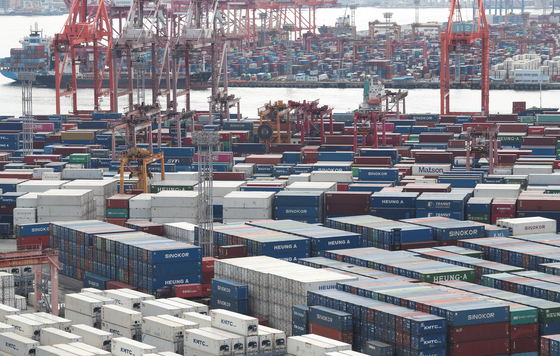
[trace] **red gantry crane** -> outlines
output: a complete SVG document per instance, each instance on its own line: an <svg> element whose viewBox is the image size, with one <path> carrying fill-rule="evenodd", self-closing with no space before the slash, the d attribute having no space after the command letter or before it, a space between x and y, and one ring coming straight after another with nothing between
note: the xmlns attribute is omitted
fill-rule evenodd
<svg viewBox="0 0 560 356"><path fill-rule="evenodd" d="M441 36L441 61L440 84L441 106L441 114L455 114L450 111L450 53L459 50L460 47L471 47L480 42L481 50L481 114L486 116L489 112L489 50L490 46L489 35L489 30L484 11L483 0L475 0L473 6L475 6L475 15L472 22L463 22L461 17L459 0L451 0L450 13L446 30Z"/></svg>

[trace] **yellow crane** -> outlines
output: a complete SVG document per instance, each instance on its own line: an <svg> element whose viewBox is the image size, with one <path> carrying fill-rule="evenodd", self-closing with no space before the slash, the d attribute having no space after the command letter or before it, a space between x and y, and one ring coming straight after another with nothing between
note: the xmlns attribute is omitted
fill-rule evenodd
<svg viewBox="0 0 560 356"><path fill-rule="evenodd" d="M137 188L142 189L145 193L149 193L148 186L148 178L152 178L152 174L148 169L148 165L159 160L161 164L161 181L165 180L165 170L164 153L162 152L155 154L145 149L141 149L137 147L132 147L119 153L120 169L120 190L121 194L124 194L124 180L125 168L127 168L129 172L129 179L136 177L138 178ZM137 166L130 164L133 162L137 162Z"/></svg>

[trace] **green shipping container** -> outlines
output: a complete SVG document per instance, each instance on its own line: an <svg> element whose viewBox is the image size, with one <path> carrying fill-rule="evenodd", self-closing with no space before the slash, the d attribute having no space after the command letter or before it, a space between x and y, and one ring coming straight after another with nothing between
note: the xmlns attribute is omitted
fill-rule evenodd
<svg viewBox="0 0 560 356"><path fill-rule="evenodd" d="M518 143L522 143L522 138L526 135L522 134L518 135L514 134L499 134L498 136L498 140L499 140L503 143L514 143L514 144Z"/></svg>
<svg viewBox="0 0 560 356"><path fill-rule="evenodd" d="M106 217L109 218L128 218L129 216L129 210L127 209L114 209L108 208L110 209L106 209Z"/></svg>
<svg viewBox="0 0 560 356"><path fill-rule="evenodd" d="M467 220L484 223L490 224L491 220L490 215L489 213L467 213Z"/></svg>
<svg viewBox="0 0 560 356"><path fill-rule="evenodd" d="M505 178L504 182L506 183L504 184L520 184L522 189L525 189L527 185L527 179L513 178Z"/></svg>
<svg viewBox="0 0 560 356"><path fill-rule="evenodd" d="M437 282L457 280L466 282L475 283L476 275L475 270L466 268L460 268L460 269L448 271L441 272L435 271L433 273L427 272L423 273L419 273L419 280L422 282L433 283Z"/></svg>
<svg viewBox="0 0 560 356"><path fill-rule="evenodd" d="M519 118L520 123L533 123L535 122L535 118L532 116L524 116Z"/></svg>
<svg viewBox="0 0 560 356"><path fill-rule="evenodd" d="M69 163L87 163L91 162L91 154L83 154L80 153L76 154L71 154L69 157Z"/></svg>

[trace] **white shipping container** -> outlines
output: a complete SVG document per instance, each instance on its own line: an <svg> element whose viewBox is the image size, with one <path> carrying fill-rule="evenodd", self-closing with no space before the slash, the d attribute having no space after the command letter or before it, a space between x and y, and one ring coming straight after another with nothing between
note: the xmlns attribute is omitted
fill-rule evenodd
<svg viewBox="0 0 560 356"><path fill-rule="evenodd" d="M42 324L42 328L54 328L58 329L58 324L55 322L51 320L32 314L20 314L20 316Z"/></svg>
<svg viewBox="0 0 560 356"><path fill-rule="evenodd" d="M293 191L336 191L337 183L333 182L314 182L296 181L286 187L286 190Z"/></svg>
<svg viewBox="0 0 560 356"><path fill-rule="evenodd" d="M553 173L553 166L551 165L514 165L512 171L513 175L520 175L541 174L549 174Z"/></svg>
<svg viewBox="0 0 560 356"><path fill-rule="evenodd" d="M194 349L214 355L223 356L231 355L232 351L230 349L230 339L226 337L221 336L197 329L190 329L185 331L184 346L185 350Z"/></svg>
<svg viewBox="0 0 560 356"><path fill-rule="evenodd" d="M42 172L41 175L41 180L46 181L51 180L56 181L61 180L62 176L62 172Z"/></svg>
<svg viewBox="0 0 560 356"><path fill-rule="evenodd" d="M15 333L22 336L34 339L39 339L40 335L40 330L43 324L23 317L19 315L7 315L4 319L6 324L14 326Z"/></svg>
<svg viewBox="0 0 560 356"><path fill-rule="evenodd" d="M156 316L162 314L166 314L175 316L179 316L183 313L181 308L160 302L157 300L153 301L143 301L140 306L140 310L143 316Z"/></svg>
<svg viewBox="0 0 560 356"><path fill-rule="evenodd" d="M302 337L322 342L327 344L331 344L337 347L337 351L351 350L352 349L352 345L343 342L318 335L314 334L305 334L307 335L302 335Z"/></svg>
<svg viewBox="0 0 560 356"><path fill-rule="evenodd" d="M27 193L27 194L20 196L16 198L16 207L19 208L37 208L37 197L39 193Z"/></svg>
<svg viewBox="0 0 560 356"><path fill-rule="evenodd" d="M191 329L195 329L199 328L199 324L182 318L169 315L158 315L157 317L174 323L181 324L183 327L183 332L184 334L184 330Z"/></svg>
<svg viewBox="0 0 560 356"><path fill-rule="evenodd" d="M560 185L560 173L553 173L551 174L529 174L528 177L528 184L531 185Z"/></svg>
<svg viewBox="0 0 560 356"><path fill-rule="evenodd" d="M285 332L281 330L259 325L259 332L262 331L266 333L270 333L272 336L274 350L285 350L287 345L286 344L286 334Z"/></svg>
<svg viewBox="0 0 560 356"><path fill-rule="evenodd" d="M447 171L451 170L451 164L413 164L412 167L412 175L423 176L428 175L432 176L435 175L439 175Z"/></svg>
<svg viewBox="0 0 560 356"><path fill-rule="evenodd" d="M194 322L199 324L199 328L206 327L211 327L212 325L212 321L210 316L201 314L194 312L191 312L187 313L183 313L180 317L189 321Z"/></svg>
<svg viewBox="0 0 560 356"><path fill-rule="evenodd" d="M76 356L76 355L65 350L60 349L53 346L50 346L46 345L44 346L40 346L36 348L36 356Z"/></svg>
<svg viewBox="0 0 560 356"><path fill-rule="evenodd" d="M139 356L152 353L157 353L157 348L153 346L149 345L136 341L121 337L116 337L118 338L113 338L112 343L111 351L112 355L117 356Z"/></svg>
<svg viewBox="0 0 560 356"><path fill-rule="evenodd" d="M5 316L12 315L16 315L20 314L20 310L16 308L1 304L0 305L0 321L3 321L5 317Z"/></svg>
<svg viewBox="0 0 560 356"><path fill-rule="evenodd" d="M91 327L100 328L101 326L101 320L100 316L91 316L79 313L72 310L66 309L65 311L65 315L68 319L72 320L74 324L82 324Z"/></svg>
<svg viewBox="0 0 560 356"><path fill-rule="evenodd" d="M553 234L557 234L557 222L556 220L540 217L528 217L526 218L522 218L500 219L496 221L497 226L505 227L509 229L512 236L525 235L549 233Z"/></svg>
<svg viewBox="0 0 560 356"><path fill-rule="evenodd" d="M85 205L93 199L93 195L91 190L77 189L52 189L45 192L38 194L38 207L44 207L49 206L53 207L74 206L81 206Z"/></svg>
<svg viewBox="0 0 560 356"><path fill-rule="evenodd" d="M73 180L84 179L99 180L103 180L103 169L64 169L62 172L62 179Z"/></svg>
<svg viewBox="0 0 560 356"><path fill-rule="evenodd" d="M123 326L127 328L131 328L136 326L140 326L141 324L142 313L125 308L120 306L114 305L103 305L101 313L101 318L103 322L107 322L109 323Z"/></svg>
<svg viewBox="0 0 560 356"><path fill-rule="evenodd" d="M72 324L72 321L68 319L62 318L58 316L55 316L51 314L43 312L38 312L38 313L33 314L52 321L56 323L58 328L58 329L69 332Z"/></svg>
<svg viewBox="0 0 560 356"><path fill-rule="evenodd" d="M79 324L77 325L71 325L70 331L74 334L79 335L83 337L83 343L91 346L102 349L110 349L111 341L113 334L112 332L100 330L83 324Z"/></svg>
<svg viewBox="0 0 560 356"><path fill-rule="evenodd" d="M140 305L142 298L128 294L119 290L104 290L104 296L115 300L115 305L123 307L129 309L139 311L140 309Z"/></svg>
<svg viewBox="0 0 560 356"><path fill-rule="evenodd" d="M95 288L82 288L80 291L80 293L90 293L102 296L104 295L103 290L102 290Z"/></svg>
<svg viewBox="0 0 560 356"><path fill-rule="evenodd" d="M273 203L275 194L274 192L246 191L234 191L224 196L223 201L223 205L224 209L229 208L237 208L260 209L270 209Z"/></svg>
<svg viewBox="0 0 560 356"><path fill-rule="evenodd" d="M326 344L322 342L302 337L301 336L288 337L287 348L287 352L292 355L297 356L322 356L326 353L331 352L337 352L337 347L331 344Z"/></svg>
<svg viewBox="0 0 560 356"><path fill-rule="evenodd" d="M158 351L158 355L163 356L180 356L179 354L171 352L165 351L161 352L163 351Z"/></svg>
<svg viewBox="0 0 560 356"><path fill-rule="evenodd" d="M10 332L14 333L15 331L15 330L14 326L0 322L0 333Z"/></svg>
<svg viewBox="0 0 560 356"><path fill-rule="evenodd" d="M85 296L99 301L102 302L103 305L116 305L116 301L114 299L101 295L94 293L85 292L81 292L80 294Z"/></svg>
<svg viewBox="0 0 560 356"><path fill-rule="evenodd" d="M521 184L477 184L474 189L473 194L474 197L503 198L517 198L521 191Z"/></svg>
<svg viewBox="0 0 560 356"><path fill-rule="evenodd" d="M179 338L182 342L183 334L185 329L184 325L175 322L160 318L155 316L142 317L142 330L143 334L148 334L168 341L175 342Z"/></svg>
<svg viewBox="0 0 560 356"><path fill-rule="evenodd" d="M56 344L54 345L49 345L58 349L63 350L75 355L82 356L94 356L94 354L84 350L71 345L72 344ZM75 344L81 344L83 343L75 342L77 343L72 343Z"/></svg>
<svg viewBox="0 0 560 356"><path fill-rule="evenodd" d="M194 312L195 308L192 306L182 303L177 302L173 300L165 299L158 299L157 301L161 303L166 304L173 307L180 308L182 312L182 313L189 312Z"/></svg>
<svg viewBox="0 0 560 356"><path fill-rule="evenodd" d="M203 328L199 329L216 335L221 336L228 338L230 343L229 345L232 355L242 355L246 353L248 349L247 348L245 337L241 335L232 333L224 330L213 327L208 328ZM253 348L259 349L257 344L258 340L258 336L252 336L250 341L252 350Z"/></svg>
<svg viewBox="0 0 560 356"><path fill-rule="evenodd" d="M40 344L38 341L27 338L12 332L6 332L4 333L0 333L0 338L3 342L0 342L0 351L7 354L15 356L30 356L35 354L35 350Z"/></svg>
<svg viewBox="0 0 560 356"><path fill-rule="evenodd" d="M43 345L66 344L72 342L83 342L83 337L79 335L72 334L58 329L59 328L46 327L48 328L42 328L40 332L40 336L41 344Z"/></svg>
<svg viewBox="0 0 560 356"><path fill-rule="evenodd" d="M259 352L263 353L264 352L268 352L273 350L274 349L273 340L273 336L271 333L263 331L259 328L258 335L259 339L258 344L259 342L258 348Z"/></svg>
<svg viewBox="0 0 560 356"><path fill-rule="evenodd" d="M34 168L32 178L36 180L42 180L42 174L45 173L50 173L54 172L54 168Z"/></svg>
<svg viewBox="0 0 560 356"><path fill-rule="evenodd" d="M184 304L191 306L195 308L195 312L207 315L208 313L208 306L204 304L176 297L171 297L173 298L167 298L167 301L168 300Z"/></svg>
<svg viewBox="0 0 560 356"><path fill-rule="evenodd" d="M113 336L111 340L115 337L123 337L128 338L134 340L141 340L141 331L140 327L135 327L129 328L119 325L113 324L106 322L101 322L101 330L112 333Z"/></svg>
<svg viewBox="0 0 560 356"><path fill-rule="evenodd" d="M345 172L347 171L315 171L311 172L310 179L311 182L328 182L347 183L351 183L353 180L353 172L351 171Z"/></svg>
<svg viewBox="0 0 560 356"><path fill-rule="evenodd" d="M124 293L132 296L141 298L142 301L147 300L154 300L156 299L155 296L145 293L130 289L123 288L121 289L117 289L116 291Z"/></svg>
<svg viewBox="0 0 560 356"><path fill-rule="evenodd" d="M237 313L222 309L211 309L212 326L218 328L234 333L245 336L258 336L258 319L256 318Z"/></svg>
<svg viewBox="0 0 560 356"><path fill-rule="evenodd" d="M142 337L142 342L149 345L156 347L158 351L162 351L179 352L183 349L183 339L179 342L175 342L162 339L155 337L155 336L143 334Z"/></svg>
<svg viewBox="0 0 560 356"><path fill-rule="evenodd" d="M239 208L223 207L223 219L226 220L240 220L238 219L252 220L269 219L273 217L273 207L271 206L267 208Z"/></svg>
<svg viewBox="0 0 560 356"><path fill-rule="evenodd" d="M69 345L83 350L95 356L111 356L111 354L109 351L96 347L90 345L85 343L71 343ZM109 344L109 350L110 348L110 342Z"/></svg>
<svg viewBox="0 0 560 356"><path fill-rule="evenodd" d="M76 312L82 314L89 316L95 316L99 314L103 305L103 303L98 300L83 295L81 294L76 293L72 294L66 294L65 299L66 310L71 310ZM73 319L70 319L75 322L77 322Z"/></svg>
<svg viewBox="0 0 560 356"><path fill-rule="evenodd" d="M67 181L63 181L59 180L60 181L49 180L45 181L39 180L29 180L21 183L16 186L16 192L25 192L29 193L30 192L39 193L44 192L51 189L60 189L61 186L67 183Z"/></svg>
<svg viewBox="0 0 560 356"><path fill-rule="evenodd" d="M194 349L185 347L183 355L186 356L216 356L213 354L209 353Z"/></svg>

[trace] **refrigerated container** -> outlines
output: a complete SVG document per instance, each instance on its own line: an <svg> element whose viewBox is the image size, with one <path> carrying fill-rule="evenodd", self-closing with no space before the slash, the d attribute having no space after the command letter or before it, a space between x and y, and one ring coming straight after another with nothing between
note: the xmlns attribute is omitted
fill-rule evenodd
<svg viewBox="0 0 560 356"><path fill-rule="evenodd" d="M142 313L121 306L115 305L103 305L101 313L101 318L103 322L107 322L113 324L120 325L129 328L142 325L141 324Z"/></svg>
<svg viewBox="0 0 560 356"><path fill-rule="evenodd" d="M70 327L72 324L72 320L67 319L59 317L60 316L55 316L51 314L43 312L38 312L33 314L55 322L57 323L58 330L59 329L65 331L70 331Z"/></svg>
<svg viewBox="0 0 560 356"><path fill-rule="evenodd" d="M188 313L183 313L180 317L189 321L194 322L199 324L199 328L206 327L211 327L212 325L211 317L207 315L200 314L195 312L192 312Z"/></svg>
<svg viewBox="0 0 560 356"><path fill-rule="evenodd" d="M337 347L333 345L300 336L294 336L288 338L287 345L287 353L291 355L298 356L321 356L329 352L337 352Z"/></svg>
<svg viewBox="0 0 560 356"><path fill-rule="evenodd" d="M184 312L178 307L163 303L158 300L151 301L149 300L141 302L140 306L140 310L143 316L154 316L162 314L166 314L175 316L179 316Z"/></svg>
<svg viewBox="0 0 560 356"><path fill-rule="evenodd" d="M72 325L70 328L70 332L74 334L79 335L83 337L83 343L97 348L109 350L111 345L111 340L113 336L112 332L100 330L83 324L76 325Z"/></svg>
<svg viewBox="0 0 560 356"><path fill-rule="evenodd" d="M165 351L160 351L159 350L158 355L163 356L180 356L179 354L171 352Z"/></svg>
<svg viewBox="0 0 560 356"><path fill-rule="evenodd" d="M227 337L230 341L230 349L233 355L241 355L249 353L254 353L256 349L258 352L258 336L252 336L246 337L242 335L233 333L214 327L210 327L198 329L208 332L221 336Z"/></svg>
<svg viewBox="0 0 560 356"><path fill-rule="evenodd" d="M16 315L20 314L20 310L16 308L11 307L0 303L0 320L3 321L5 316L10 315Z"/></svg>
<svg viewBox="0 0 560 356"><path fill-rule="evenodd" d="M156 317L166 320L183 325L183 334L185 330L191 329L195 329L199 328L199 324L182 318L176 317L169 315L159 315Z"/></svg>
<svg viewBox="0 0 560 356"><path fill-rule="evenodd" d="M5 317L5 322L6 324L14 326L15 333L22 336L30 338L39 340L40 336L40 330L43 324L23 317L19 315L9 315Z"/></svg>
<svg viewBox="0 0 560 356"><path fill-rule="evenodd" d="M95 316L100 314L103 303L100 301L83 295L81 294L76 293L72 294L67 294L65 297L65 302L66 310L71 310L84 315L91 316Z"/></svg>
<svg viewBox="0 0 560 356"><path fill-rule="evenodd" d="M65 311L65 317L66 317L73 321L74 324L81 324L86 325L91 327L100 328L101 324L101 320L100 315L94 316L90 316L86 315L67 309Z"/></svg>
<svg viewBox="0 0 560 356"><path fill-rule="evenodd" d="M49 345L58 349L63 350L75 355L80 356L96 356L92 353L76 347L69 344L55 344L53 345ZM78 342L76 343L73 344L82 344Z"/></svg>
<svg viewBox="0 0 560 356"><path fill-rule="evenodd" d="M101 330L112 333L113 336L112 339L115 337L125 337L134 340L141 340L141 331L140 327L129 328L119 325L113 324L106 322L101 322Z"/></svg>
<svg viewBox="0 0 560 356"><path fill-rule="evenodd" d="M185 327L184 325L155 316L148 316L142 318L142 333L147 334L163 339L167 341L174 342L178 340L182 340Z"/></svg>
<svg viewBox="0 0 560 356"><path fill-rule="evenodd" d="M115 305L138 311L140 310L140 304L143 300L141 297L129 294L120 290L104 290L104 296L115 300Z"/></svg>
<svg viewBox="0 0 560 356"><path fill-rule="evenodd" d="M111 354L109 351L96 347L90 345L85 343L70 343L69 345L79 349L81 349L95 356L111 356ZM110 342L109 344L109 349L110 347Z"/></svg>
<svg viewBox="0 0 560 356"><path fill-rule="evenodd" d="M118 338L113 338L112 343L111 351L112 355L117 356L139 356L152 353L157 353L157 348L153 346L142 343L138 341L132 340L122 337L116 337Z"/></svg>
<svg viewBox="0 0 560 356"><path fill-rule="evenodd" d="M102 302L103 305L115 305L117 304L115 300L111 298L101 295L95 293L85 292L81 292L80 294Z"/></svg>
<svg viewBox="0 0 560 356"><path fill-rule="evenodd" d="M76 355L65 350L60 349L53 346L50 346L47 345L43 346L38 346L36 349L36 356L76 356Z"/></svg>
<svg viewBox="0 0 560 356"><path fill-rule="evenodd" d="M22 336L12 332L6 332L4 333L0 333L0 338L3 340L0 343L0 351L7 354L15 356L32 356L36 354L36 348L41 345L38 341Z"/></svg>
<svg viewBox="0 0 560 356"><path fill-rule="evenodd" d="M259 345L258 349L261 353L265 352L269 352L274 350L273 341L273 336L271 333L263 331L259 329L258 333L259 341Z"/></svg>
<svg viewBox="0 0 560 356"><path fill-rule="evenodd" d="M167 298L167 300L169 300L181 303L192 306L195 308L195 312L207 315L208 313L208 306L204 304L176 297L171 297L173 298Z"/></svg>
<svg viewBox="0 0 560 356"><path fill-rule="evenodd" d="M259 332L262 331L268 333L270 333L272 336L274 350L285 350L287 346L286 338L286 334L285 332L281 330L259 325Z"/></svg>
<svg viewBox="0 0 560 356"><path fill-rule="evenodd" d="M337 347L337 351L351 350L352 348L350 344L335 340L329 338L314 334L305 334L307 335L302 335L302 337L310 339L316 341L322 342L326 344L330 344Z"/></svg>
<svg viewBox="0 0 560 356"><path fill-rule="evenodd" d="M11 332L15 332L15 330L14 326L10 325L0 322L0 333Z"/></svg>
<svg viewBox="0 0 560 356"><path fill-rule="evenodd" d="M524 235L535 234L543 234L547 233L552 234L557 234L557 222L556 220L540 217L529 217L525 218L497 219L496 225L510 229L510 236Z"/></svg>
<svg viewBox="0 0 560 356"><path fill-rule="evenodd" d="M155 296L145 293L135 290L123 288L119 289L116 289L116 291L131 295L135 297L140 297L142 301L147 300L154 300L156 299Z"/></svg>
<svg viewBox="0 0 560 356"><path fill-rule="evenodd" d="M175 342L166 340L150 335L142 334L142 342L157 348L157 350L175 352L180 352L183 348L183 341L178 342L178 341Z"/></svg>
<svg viewBox="0 0 560 356"><path fill-rule="evenodd" d="M157 302L158 302L172 306L181 309L182 313L189 312L195 312L195 308L192 306L167 299L158 299Z"/></svg>
<svg viewBox="0 0 560 356"><path fill-rule="evenodd" d="M185 330L184 346L185 354L189 349L193 349L218 356L226 356L231 355L230 344L230 339L226 337L221 336L197 329L192 329L188 330Z"/></svg>
<svg viewBox="0 0 560 356"><path fill-rule="evenodd" d="M40 332L40 336L41 344L44 345L65 344L73 342L83 342L83 337L79 335L72 334L58 329L59 328L46 327L48 328L42 328Z"/></svg>
<svg viewBox="0 0 560 356"><path fill-rule="evenodd" d="M21 314L19 315L23 317L34 321L42 324L42 328L54 328L58 329L58 324L55 322L50 320L43 317L32 314Z"/></svg>
<svg viewBox="0 0 560 356"><path fill-rule="evenodd" d="M80 291L80 293L90 293L99 295L103 296L104 295L103 290L102 290L95 288L87 287L89 288L82 288Z"/></svg>
<svg viewBox="0 0 560 356"><path fill-rule="evenodd" d="M244 336L258 336L258 319L253 317L221 309L211 309L212 326Z"/></svg>

